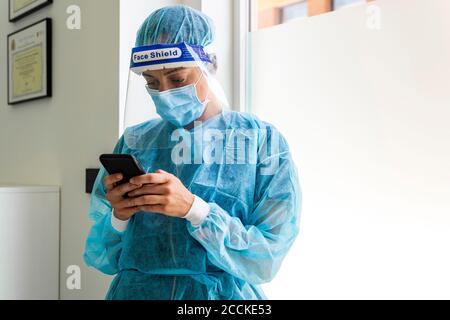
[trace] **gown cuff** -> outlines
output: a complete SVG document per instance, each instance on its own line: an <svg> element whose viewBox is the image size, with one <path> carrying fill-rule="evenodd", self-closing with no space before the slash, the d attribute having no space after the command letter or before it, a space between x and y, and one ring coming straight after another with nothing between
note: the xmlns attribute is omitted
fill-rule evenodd
<svg viewBox="0 0 450 320"><path fill-rule="evenodd" d="M119 219L115 217L114 213L114 209L112 212L111 219L111 224L114 229L119 232L125 232L127 228L129 221L129 219L125 221Z"/></svg>
<svg viewBox="0 0 450 320"><path fill-rule="evenodd" d="M208 203L207 204L204 200L197 196L196 195L192 206L190 210L187 215L183 217L185 219L189 221L192 225L192 226L196 227L200 226L207 217L209 214L211 209Z"/></svg>

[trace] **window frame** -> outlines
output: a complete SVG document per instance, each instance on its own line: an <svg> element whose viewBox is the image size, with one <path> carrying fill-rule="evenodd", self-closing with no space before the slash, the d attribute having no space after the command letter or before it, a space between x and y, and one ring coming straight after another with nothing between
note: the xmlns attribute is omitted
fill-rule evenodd
<svg viewBox="0 0 450 320"><path fill-rule="evenodd" d="M234 93L234 99L233 104L238 111L244 112L248 112L250 104L249 100L251 96L250 91L250 59L250 33L255 30L257 30L257 0L234 0L234 23L235 27L234 32L234 62L234 85L233 89Z"/></svg>

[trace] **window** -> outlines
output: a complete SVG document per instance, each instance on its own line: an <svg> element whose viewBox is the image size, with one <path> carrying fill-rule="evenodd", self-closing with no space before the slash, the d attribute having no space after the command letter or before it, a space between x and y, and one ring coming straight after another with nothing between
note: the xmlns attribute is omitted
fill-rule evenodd
<svg viewBox="0 0 450 320"><path fill-rule="evenodd" d="M292 155L297 164L303 199L300 221L300 234L285 260L275 280L262 286L269 299L448 299L450 295L450 255L446 254L450 240L450 200L448 183L450 152L442 147L447 143L450 131L447 121L450 96L447 83L440 80L447 77L450 69L449 43L442 40L450 38L450 28L443 24L448 13L434 1L407 1L395 6L387 0L377 3L381 10L387 10L382 19L390 26L373 33L363 23L369 2L343 1L308 1L308 16L325 12L335 5L336 12L285 24L268 30L257 30L252 24L248 42L247 111L275 125L288 141ZM424 12L436 18L418 24ZM406 109L409 117L401 117Z"/></svg>
<svg viewBox="0 0 450 320"><path fill-rule="evenodd" d="M257 28L260 29L269 27L284 23L291 20L296 19L309 17L337 10L348 6L366 3L375 0L249 0L254 2L257 7L252 10L257 10L257 20L258 18Z"/></svg>
<svg viewBox="0 0 450 320"><path fill-rule="evenodd" d="M308 5L307 1L303 1L301 2L288 5L282 8L282 23L284 23L292 19L299 18L304 18L308 16Z"/></svg>
<svg viewBox="0 0 450 320"><path fill-rule="evenodd" d="M350 6L366 2L365 0L334 0L333 5L333 9L336 10L340 9L344 7Z"/></svg>
<svg viewBox="0 0 450 320"><path fill-rule="evenodd" d="M257 7L258 5L258 27L259 29L268 27L280 24L295 18L308 17L308 0L258 0Z"/></svg>

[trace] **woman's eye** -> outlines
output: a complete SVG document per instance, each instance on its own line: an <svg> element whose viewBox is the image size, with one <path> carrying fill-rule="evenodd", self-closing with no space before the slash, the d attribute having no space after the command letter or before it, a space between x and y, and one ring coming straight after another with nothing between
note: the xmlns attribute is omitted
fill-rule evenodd
<svg viewBox="0 0 450 320"><path fill-rule="evenodd" d="M175 79L171 79L172 82L176 84L180 84L186 81L184 80L186 79L181 78L177 78Z"/></svg>

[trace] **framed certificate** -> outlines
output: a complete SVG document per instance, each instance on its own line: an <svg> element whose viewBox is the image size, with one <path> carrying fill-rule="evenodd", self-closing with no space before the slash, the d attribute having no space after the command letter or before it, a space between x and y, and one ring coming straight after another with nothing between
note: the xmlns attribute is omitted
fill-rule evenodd
<svg viewBox="0 0 450 320"><path fill-rule="evenodd" d="M45 19L9 35L7 40L8 48L8 104L15 104L37 99L48 97L52 96L52 80L51 76L52 72L52 48L51 44L52 34L52 23L51 19Z"/></svg>
<svg viewBox="0 0 450 320"><path fill-rule="evenodd" d="M54 0L9 0L9 21L15 21L32 13L52 3Z"/></svg>

